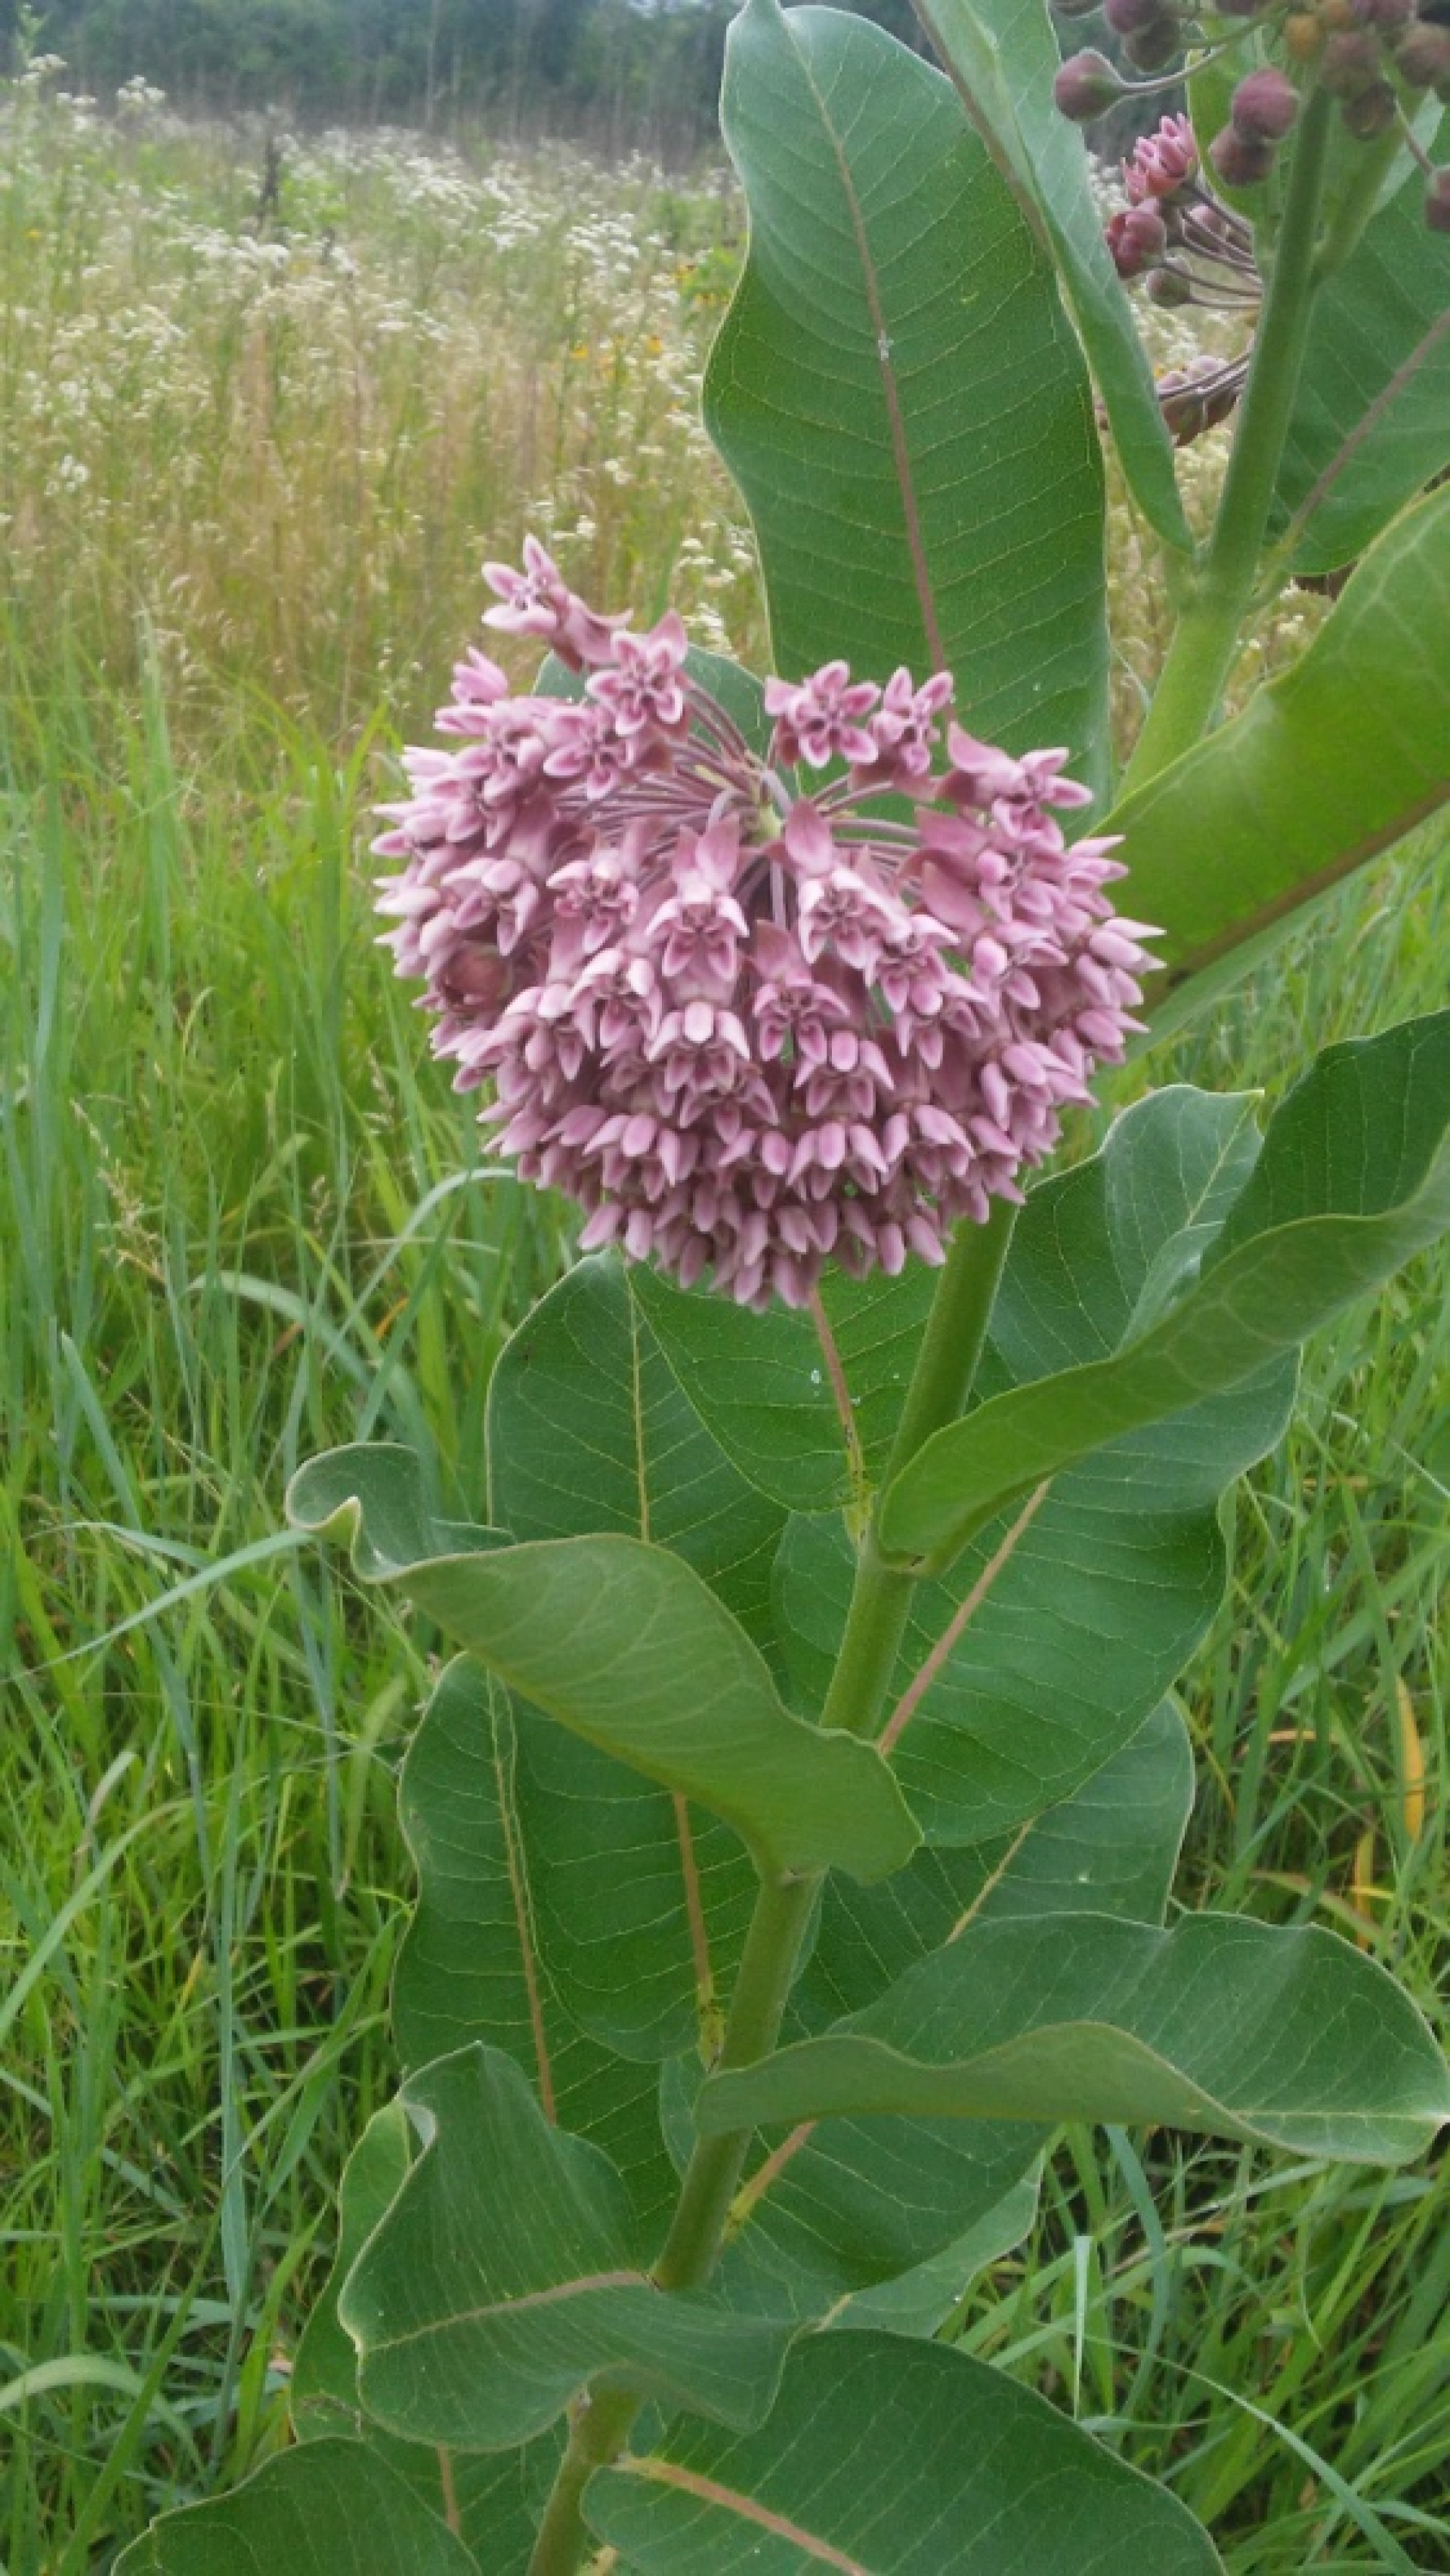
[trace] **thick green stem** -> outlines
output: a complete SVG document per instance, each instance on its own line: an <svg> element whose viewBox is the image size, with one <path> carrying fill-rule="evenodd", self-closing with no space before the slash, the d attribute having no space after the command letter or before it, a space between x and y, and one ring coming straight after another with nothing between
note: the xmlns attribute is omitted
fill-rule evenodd
<svg viewBox="0 0 1450 2576"><path fill-rule="evenodd" d="M957 1228L925 1329L884 1480L888 1485L933 1433L959 1417L973 1383L1016 1216L1013 1206L998 1200L984 1225ZM868 1531L860 1556L842 1643L822 1714L822 1725L861 1735L874 1734L889 1690L914 1591L914 1577L883 1562Z"/></svg>
<svg viewBox="0 0 1450 2576"><path fill-rule="evenodd" d="M888 1481L935 1431L958 1417L971 1390L1016 1213L998 1202L985 1225L959 1227L944 1266L915 1366L887 1471ZM760 1885L717 2063L722 2068L744 2066L769 2055L775 2045L820 1883L813 1877ZM864 1735L874 1733L888 1692L914 1581L880 1563L868 1535L859 1564L845 1633L821 1722ZM605 2387L575 2407L568 2444L529 2564L529 2576L574 2576L589 2540L581 2505L589 2477L621 2450L643 2399L628 2390ZM666 2292L697 2288L708 2279L719 2253L752 2131L696 2141L664 2248L652 2271L656 2286Z"/></svg>
<svg viewBox="0 0 1450 2576"><path fill-rule="evenodd" d="M1300 379L1318 277L1316 251L1334 102L1318 89L1306 101L1294 149L1285 204L1241 413L1211 537L1175 632L1151 708L1123 781L1125 790L1141 786L1199 740L1216 713L1255 588L1288 426Z"/></svg>

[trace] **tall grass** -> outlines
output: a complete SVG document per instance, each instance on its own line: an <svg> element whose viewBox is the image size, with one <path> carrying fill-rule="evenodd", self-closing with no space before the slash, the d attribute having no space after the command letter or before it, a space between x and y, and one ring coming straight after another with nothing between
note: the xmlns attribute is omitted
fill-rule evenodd
<svg viewBox="0 0 1450 2576"><path fill-rule="evenodd" d="M419 1447L439 1501L476 1507L482 1400L502 1335L567 1253L559 1214L487 1168L374 950L357 851L396 729L420 722L477 610L476 560L542 524L599 594L654 607L671 584L709 640L760 649L746 542L695 419L701 338L730 263L735 214L712 179L692 189L559 156L474 166L398 138L289 147L281 240L256 240L257 170L245 138L102 126L30 88L8 108L0 221L0 417L11 567L0 757L0 1799L0 2552L14 2576L99 2570L160 2503L228 2482L282 2438L286 2363L330 2237L330 2197L348 2138L391 2080L385 1989L409 1880L393 1814L395 1767L428 1675L413 1632L277 1536L286 1474L313 1447L372 1431ZM1054 2160L1035 2245L978 2285L959 2326L1216 2516L1239 2575L1450 2564L1441 2460L1450 2444L1450 2263L1432 2176L1371 2176L1087 2134ZM1443 1932L1444 1658L1434 1616L1450 1455L1442 1272L1425 1263L1314 1353L1300 1429L1237 1501L1234 1592L1187 1690L1204 1766L1184 1896L1347 1928L1430 2000ZM1133 1074L1280 1087L1313 1045L1441 1000L1449 918L1429 848L1361 889L1211 1028Z"/></svg>

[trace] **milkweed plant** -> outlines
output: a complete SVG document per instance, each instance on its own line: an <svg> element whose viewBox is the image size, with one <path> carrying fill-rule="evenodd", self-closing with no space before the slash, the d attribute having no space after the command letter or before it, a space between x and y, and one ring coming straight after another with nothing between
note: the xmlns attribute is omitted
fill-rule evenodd
<svg viewBox="0 0 1450 2576"><path fill-rule="evenodd" d="M1436 147L1450 32L1414 0L1106 0L1117 56L1062 53L1040 0L919 0L941 69L854 16L748 0L730 32L722 121L751 215L748 255L707 374L707 424L753 515L770 615L771 677L692 647L681 621L583 601L537 541L487 572L492 654L469 649L379 837L383 935L453 1076L521 1177L578 1204L580 1257L503 1352L462 1519L406 1449L354 1445L305 1466L287 1508L454 1649L406 1759L400 1797L418 1888L392 1997L403 2086L362 2134L342 2185L334 2271L294 2358L290 2441L232 2496L171 2512L119 2562L128 2576L808 2576L1208 2575L1215 2542L1179 2501L1028 2388L940 2336L974 2274L1028 2232L1041 2160L1063 2123L1161 2124L1294 2157L1412 2161L1450 2108L1446 2068L1416 2007L1373 1959L1324 1929L1169 1908L1193 1765L1174 1684L1222 1596L1224 1493L1285 1434L1301 1344L1450 1225L1450 1011L1326 1050L1277 1103L1171 1084L1133 1100L1085 1160L1080 1116L1128 1057L1202 1011L1330 891L1450 795L1450 209ZM1159 553L1172 641L1122 769L1111 744L1103 489L1107 448ZM1296 578L1333 598L1294 664L1222 713L1255 618ZM1173 82L1189 102L1138 142L1106 229L1078 124ZM1235 348L1153 381L1135 296L1219 310ZM1221 425L1228 454L1212 525L1189 529L1174 450Z"/></svg>

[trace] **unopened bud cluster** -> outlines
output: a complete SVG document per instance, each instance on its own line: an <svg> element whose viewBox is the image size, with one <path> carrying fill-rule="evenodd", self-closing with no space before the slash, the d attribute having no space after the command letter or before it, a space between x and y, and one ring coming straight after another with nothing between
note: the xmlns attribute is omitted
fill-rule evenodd
<svg viewBox="0 0 1450 2576"><path fill-rule="evenodd" d="M1150 78L1133 83L1097 51L1079 52L1063 64L1056 80L1056 101L1065 116L1086 124L1102 117L1120 98L1160 90L1177 77L1184 48L1225 44L1224 22L1242 21L1242 35L1265 34L1282 54L1282 63L1250 70L1232 92L1229 121L1208 145L1207 158L1220 183L1229 190L1254 189L1267 182L1298 117L1302 89L1314 83L1337 100L1344 130L1357 140L1371 141L1403 125L1425 91L1450 101L1450 27L1442 22L1443 0L1292 0L1287 15L1280 0L1221 0L1207 13L1171 0L1103 0L1103 13L1131 67ZM1447 182L1407 132L1407 140L1427 173L1426 220L1434 230L1447 229Z"/></svg>
<svg viewBox="0 0 1450 2576"><path fill-rule="evenodd" d="M1262 295L1251 230L1244 218L1215 195L1202 173L1188 118L1178 115L1163 118L1156 132L1140 138L1122 171L1128 204L1109 220L1105 237L1118 272L1127 282L1141 281L1147 296L1159 306L1198 306L1255 315ZM1158 393L1165 422L1176 444L1183 446L1230 416L1247 377L1247 355L1228 360L1205 357L1159 378Z"/></svg>
<svg viewBox="0 0 1450 2576"><path fill-rule="evenodd" d="M1065 1105L1085 1101L1095 1066L1122 1059L1151 931L1115 916L1103 888L1124 872L1103 839L1066 840L1058 818L1090 801L1053 749L1010 758L953 722L951 678L855 680L843 662L764 688L770 735L763 757L690 671L684 630L672 615L643 633L591 611L532 540L521 571L490 565L494 626L544 642L583 682L578 696L514 694L497 664L470 651L437 723L448 744L406 754L411 794L389 808L377 851L399 865L378 899L399 974L422 979L435 1053L456 1064L456 1088L491 1087L486 1117L524 1178L568 1193L587 1211L581 1242L656 1259L687 1286L703 1276L744 1304L805 1301L828 1257L857 1275L940 1258L954 1222L982 1219L1056 1143Z"/></svg>

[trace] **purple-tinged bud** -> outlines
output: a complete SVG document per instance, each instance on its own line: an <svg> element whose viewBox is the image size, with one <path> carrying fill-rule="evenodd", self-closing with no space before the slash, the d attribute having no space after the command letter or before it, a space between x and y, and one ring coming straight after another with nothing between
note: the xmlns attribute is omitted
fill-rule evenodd
<svg viewBox="0 0 1450 2576"><path fill-rule="evenodd" d="M1179 272L1167 267L1157 267L1150 271L1145 280L1145 291L1150 301L1162 309L1176 309L1188 304L1192 298L1192 288L1189 280Z"/></svg>
<svg viewBox="0 0 1450 2576"><path fill-rule="evenodd" d="M1089 50L1074 55L1061 65L1054 82L1054 98L1059 111L1072 122L1089 123L1103 115L1123 94L1123 84L1112 66L1100 52Z"/></svg>
<svg viewBox="0 0 1450 2576"><path fill-rule="evenodd" d="M1245 138L1231 125L1222 130L1210 146L1208 157L1219 178L1229 187L1242 188L1260 184L1269 176L1274 164L1276 146L1268 140Z"/></svg>
<svg viewBox="0 0 1450 2576"><path fill-rule="evenodd" d="M1319 76L1322 86L1332 95L1350 98L1379 80L1381 69L1381 50L1377 39L1367 32L1345 31L1331 36L1322 53Z"/></svg>
<svg viewBox="0 0 1450 2576"><path fill-rule="evenodd" d="M1158 380L1158 399L1164 423L1175 444L1181 446L1191 443L1207 426L1206 406L1201 393L1190 375L1181 371L1173 371Z"/></svg>
<svg viewBox="0 0 1450 2576"><path fill-rule="evenodd" d="M1298 114L1299 98L1295 85L1277 69L1264 69L1252 74L1239 83L1233 92L1230 110L1233 129L1242 142L1279 142L1288 134Z"/></svg>
<svg viewBox="0 0 1450 2576"><path fill-rule="evenodd" d="M1450 81L1450 28L1423 19L1408 27L1395 48L1395 67L1407 84L1415 89L1442 88Z"/></svg>
<svg viewBox="0 0 1450 2576"><path fill-rule="evenodd" d="M1361 27L1389 32L1407 25L1414 14L1414 0L1350 0L1354 21Z"/></svg>
<svg viewBox="0 0 1450 2576"><path fill-rule="evenodd" d="M1425 200L1425 221L1432 231L1450 233L1450 168L1441 168L1432 173Z"/></svg>
<svg viewBox="0 0 1450 2576"><path fill-rule="evenodd" d="M1153 262L1162 258L1168 246L1167 226L1151 203L1120 210L1109 220L1104 236L1118 274L1125 282L1139 278Z"/></svg>
<svg viewBox="0 0 1450 2576"><path fill-rule="evenodd" d="M1397 103L1393 89L1386 82L1379 82L1341 102L1341 116L1344 127L1355 139L1365 141L1375 139L1389 131L1396 121Z"/></svg>
<svg viewBox="0 0 1450 2576"><path fill-rule="evenodd" d="M1153 21L1123 41L1124 57L1135 69L1147 73L1157 73L1173 63L1182 49L1182 34L1175 18L1167 16Z"/></svg>
<svg viewBox="0 0 1450 2576"><path fill-rule="evenodd" d="M1109 27L1120 37L1134 36L1146 29L1156 26L1166 19L1173 24L1172 11L1165 6L1165 0L1103 0L1103 14Z"/></svg>

